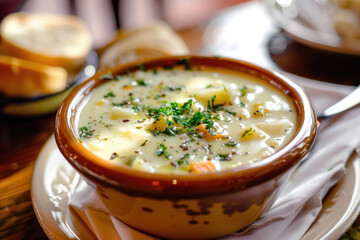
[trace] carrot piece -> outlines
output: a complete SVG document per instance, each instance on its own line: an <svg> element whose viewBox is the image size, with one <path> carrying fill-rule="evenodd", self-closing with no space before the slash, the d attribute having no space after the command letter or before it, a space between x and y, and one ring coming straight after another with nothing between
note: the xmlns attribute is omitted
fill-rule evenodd
<svg viewBox="0 0 360 240"><path fill-rule="evenodd" d="M124 90L129 90L133 89L133 86L130 85L126 85L121 88Z"/></svg>
<svg viewBox="0 0 360 240"><path fill-rule="evenodd" d="M196 162L190 163L189 168L189 172L194 173L205 173L213 171L217 170L216 169L214 165L211 161L208 161L204 162Z"/></svg>
<svg viewBox="0 0 360 240"><path fill-rule="evenodd" d="M215 135L211 135L208 131L205 126L205 124L201 124L199 125L195 128L198 133L202 133L203 134L202 137L209 141L211 141L223 138L224 136L220 134Z"/></svg>

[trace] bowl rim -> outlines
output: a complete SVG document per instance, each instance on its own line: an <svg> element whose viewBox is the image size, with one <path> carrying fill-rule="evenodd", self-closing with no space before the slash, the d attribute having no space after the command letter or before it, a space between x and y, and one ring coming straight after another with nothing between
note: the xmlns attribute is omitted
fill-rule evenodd
<svg viewBox="0 0 360 240"><path fill-rule="evenodd" d="M176 198L181 197L185 198L226 193L242 190L280 176L306 156L314 142L317 130L315 113L309 100L303 90L288 78L274 71L267 70L253 64L244 61L220 57L191 56L179 56L163 57L116 66L98 73L72 90L58 110L55 123L55 139L60 151L68 162L89 181L117 189L128 194L160 198L167 197ZM102 159L94 154L78 141L75 130L72 126L75 122L76 113L82 100L104 81L100 78L109 73L116 75L143 69L152 69L158 67L180 65L181 64L200 67L204 66L238 71L256 76L272 85L292 99L298 114L297 120L298 124L294 137L282 148L270 156L261 160L230 169L208 173L196 174L177 174L151 173L133 169Z"/></svg>

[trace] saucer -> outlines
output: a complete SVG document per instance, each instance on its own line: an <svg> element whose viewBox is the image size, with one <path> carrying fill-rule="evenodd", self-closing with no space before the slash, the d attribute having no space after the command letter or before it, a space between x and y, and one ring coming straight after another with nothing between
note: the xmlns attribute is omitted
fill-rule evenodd
<svg viewBox="0 0 360 240"><path fill-rule="evenodd" d="M96 239L96 237L82 220L70 210L69 203L77 186L83 181L81 177L63 157L57 147L55 141L53 134L45 144L39 155L34 168L31 191L33 207L38 220L47 236L51 239L62 239L66 240L77 239ZM347 172L343 179L334 187L331 189L323 203L322 209L319 215L308 231L302 238L302 240L318 239L338 239L352 225L359 213L360 207L360 159L356 154L352 154L347 164ZM135 234L126 235L128 240L130 235L132 240L141 240L135 236L144 236L143 233L136 234L137 230L131 228L124 224L124 228ZM150 237L149 235L149 239L157 239Z"/></svg>

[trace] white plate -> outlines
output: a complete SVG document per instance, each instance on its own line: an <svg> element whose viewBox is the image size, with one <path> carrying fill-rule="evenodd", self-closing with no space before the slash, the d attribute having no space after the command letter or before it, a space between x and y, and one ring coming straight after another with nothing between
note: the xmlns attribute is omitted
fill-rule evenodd
<svg viewBox="0 0 360 240"><path fill-rule="evenodd" d="M39 222L47 236L51 239L62 239L66 240L75 239L96 239L85 223L69 210L69 202L77 185L83 180L67 162L58 150L53 136L51 136L44 146L36 162L33 175L31 191L34 210ZM337 239L349 228L359 213L360 201L360 159L354 153L347 165L348 169L347 173L343 179L331 190L324 202L324 206L315 222L303 237L302 240L327 239ZM132 229L130 231L137 231Z"/></svg>
<svg viewBox="0 0 360 240"><path fill-rule="evenodd" d="M356 55L360 55L360 40L345 41L337 34L327 13L326 1L304 0L263 0L263 1L271 16L276 22L278 26L282 29L292 38L297 41L309 46L327 51Z"/></svg>

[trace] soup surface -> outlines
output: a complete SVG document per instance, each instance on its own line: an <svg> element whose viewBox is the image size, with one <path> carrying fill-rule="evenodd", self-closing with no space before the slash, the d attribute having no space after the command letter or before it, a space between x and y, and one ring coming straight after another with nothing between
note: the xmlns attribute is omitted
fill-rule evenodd
<svg viewBox="0 0 360 240"><path fill-rule="evenodd" d="M105 82L93 91L81 107L77 117L78 139L89 149L101 158L137 169L150 172L183 174L190 173L203 173L231 168L263 159L278 150L292 138L296 129L296 109L287 96L265 82L249 75L217 69L179 69L141 70L121 76L108 74L101 77Z"/></svg>

